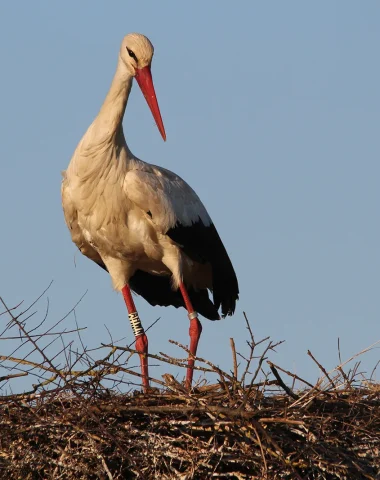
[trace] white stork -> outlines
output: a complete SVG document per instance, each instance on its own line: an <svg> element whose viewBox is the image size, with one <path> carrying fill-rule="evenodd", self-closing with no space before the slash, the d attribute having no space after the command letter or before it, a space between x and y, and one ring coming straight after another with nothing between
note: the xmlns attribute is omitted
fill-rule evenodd
<svg viewBox="0 0 380 480"><path fill-rule="evenodd" d="M152 305L186 307L190 321L190 342L186 384L189 389L192 383L194 360L202 327L198 318L198 313L211 320L220 319L219 308L223 317L234 313L238 292L238 282L229 257L213 223L200 199L187 183L169 170L143 162L134 156L127 146L123 131L122 122L134 77L137 80L164 140L166 135L156 97L151 74L151 64L154 50L150 40L141 34L131 33L124 37L121 45L116 72L109 91L99 113L82 138L63 177L61 192L65 219L73 241L82 253L109 272L115 289L122 292L136 340L136 351L139 352L144 390L148 390L149 382L147 355L148 341L136 310L131 291L140 295ZM209 299L208 290L212 291L213 301Z"/></svg>

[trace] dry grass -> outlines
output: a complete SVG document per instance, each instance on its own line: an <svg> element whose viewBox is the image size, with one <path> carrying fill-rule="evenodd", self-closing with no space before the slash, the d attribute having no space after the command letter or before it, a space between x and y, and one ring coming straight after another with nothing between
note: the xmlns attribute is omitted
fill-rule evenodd
<svg viewBox="0 0 380 480"><path fill-rule="evenodd" d="M190 393L171 375L164 375L162 380L151 379L157 387L147 395L120 389L139 375L128 367L133 350L112 344L101 346L106 353L100 360L93 360L93 353L82 347L74 352L72 343L65 344L64 340L67 330L57 331L59 322L48 330L43 321L37 329L28 326L30 308L21 313L4 305L4 311L0 316L9 320L0 337L10 342L17 337L14 353L0 358L4 374L0 380L8 389L17 375L35 376L38 380L29 392L0 396L0 479L206 479L212 478L245 479L380 479L380 385L358 373L359 361L348 372L346 362L329 372L309 353L321 370L322 377L313 385L267 360L268 354L277 346L268 339L256 341L247 320L249 355L245 358L238 354L231 339L232 372L225 372L206 360L197 358L196 368L204 372L205 377L218 375L218 383L208 384L205 380ZM177 359L161 354L149 357L183 368L187 359ZM56 340L62 342L60 361L49 354L48 344ZM19 356L21 347L30 352ZM238 363L245 366L238 376ZM302 386L295 390L294 381ZM30 359L37 354L40 361Z"/></svg>

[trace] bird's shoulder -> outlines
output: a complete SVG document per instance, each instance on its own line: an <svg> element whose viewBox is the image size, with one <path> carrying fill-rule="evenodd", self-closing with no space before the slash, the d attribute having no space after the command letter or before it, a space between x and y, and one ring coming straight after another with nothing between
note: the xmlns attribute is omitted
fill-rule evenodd
<svg viewBox="0 0 380 480"><path fill-rule="evenodd" d="M126 176L126 181L143 182L148 186L153 186L158 188L162 191L172 191L181 190L182 192L189 191L196 193L192 189L180 176L169 170L162 167L140 161L137 159L131 163L129 170Z"/></svg>
<svg viewBox="0 0 380 480"><path fill-rule="evenodd" d="M190 225L195 222L200 218L206 225L211 222L210 218L203 204L193 189L178 175L171 171L161 167L136 161L131 167L125 177L124 184L124 190L129 199L147 212L151 212L152 220L159 223L164 227L168 229L179 223L186 225Z"/></svg>

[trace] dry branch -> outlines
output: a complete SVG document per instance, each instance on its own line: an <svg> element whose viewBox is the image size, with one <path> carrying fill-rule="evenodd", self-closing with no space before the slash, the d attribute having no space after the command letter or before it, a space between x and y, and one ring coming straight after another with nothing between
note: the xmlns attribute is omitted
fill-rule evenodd
<svg viewBox="0 0 380 480"><path fill-rule="evenodd" d="M29 323L36 320L29 308L18 314L19 307L8 308L4 301L5 311L11 319L2 335L21 343L9 349L12 353L0 356L1 380L7 387L20 376L31 376L38 381L29 392L4 394L0 399L0 478L33 480L38 478L49 479L223 479L377 479L380 475L380 385L358 373L358 362L350 372L344 372L345 361L330 373L309 354L318 365L324 376L314 385L268 361L271 371L263 371L264 361L278 344L267 339L256 341L247 318L249 355L240 354L231 338L232 374L224 371L210 361L198 357L194 368L206 375L214 374L219 381L213 384L203 382L188 393L181 381L166 373L161 380L151 379L159 387L144 395L133 390L134 378L139 384L140 374L131 369L128 362L135 353L133 349L111 343L90 351L85 348L80 336L80 329L65 329L54 334L54 329L45 327L46 313L41 322L34 326ZM184 358L173 358L164 354L148 356L155 361L186 368L188 349L173 340L183 353ZM308 388L296 391L294 385L290 388L280 376L279 370ZM63 344L60 355L53 351L47 338L61 340ZM78 334L80 349L75 350L73 340L63 342L63 336ZM237 357L243 360L239 379Z"/></svg>

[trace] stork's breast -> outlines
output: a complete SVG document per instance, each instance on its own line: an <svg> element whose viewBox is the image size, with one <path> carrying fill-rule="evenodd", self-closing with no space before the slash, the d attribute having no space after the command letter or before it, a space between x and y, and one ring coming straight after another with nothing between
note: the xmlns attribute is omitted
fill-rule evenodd
<svg viewBox="0 0 380 480"><path fill-rule="evenodd" d="M88 243L102 255L112 256L110 257L127 259L132 262L145 258L150 258L156 261L162 260L162 249L157 238L157 234L153 224L148 217L142 214L141 210L132 208L130 211L122 211L119 217L109 215L104 217L102 222L99 222L99 215L95 214L81 218L80 220L82 231Z"/></svg>

